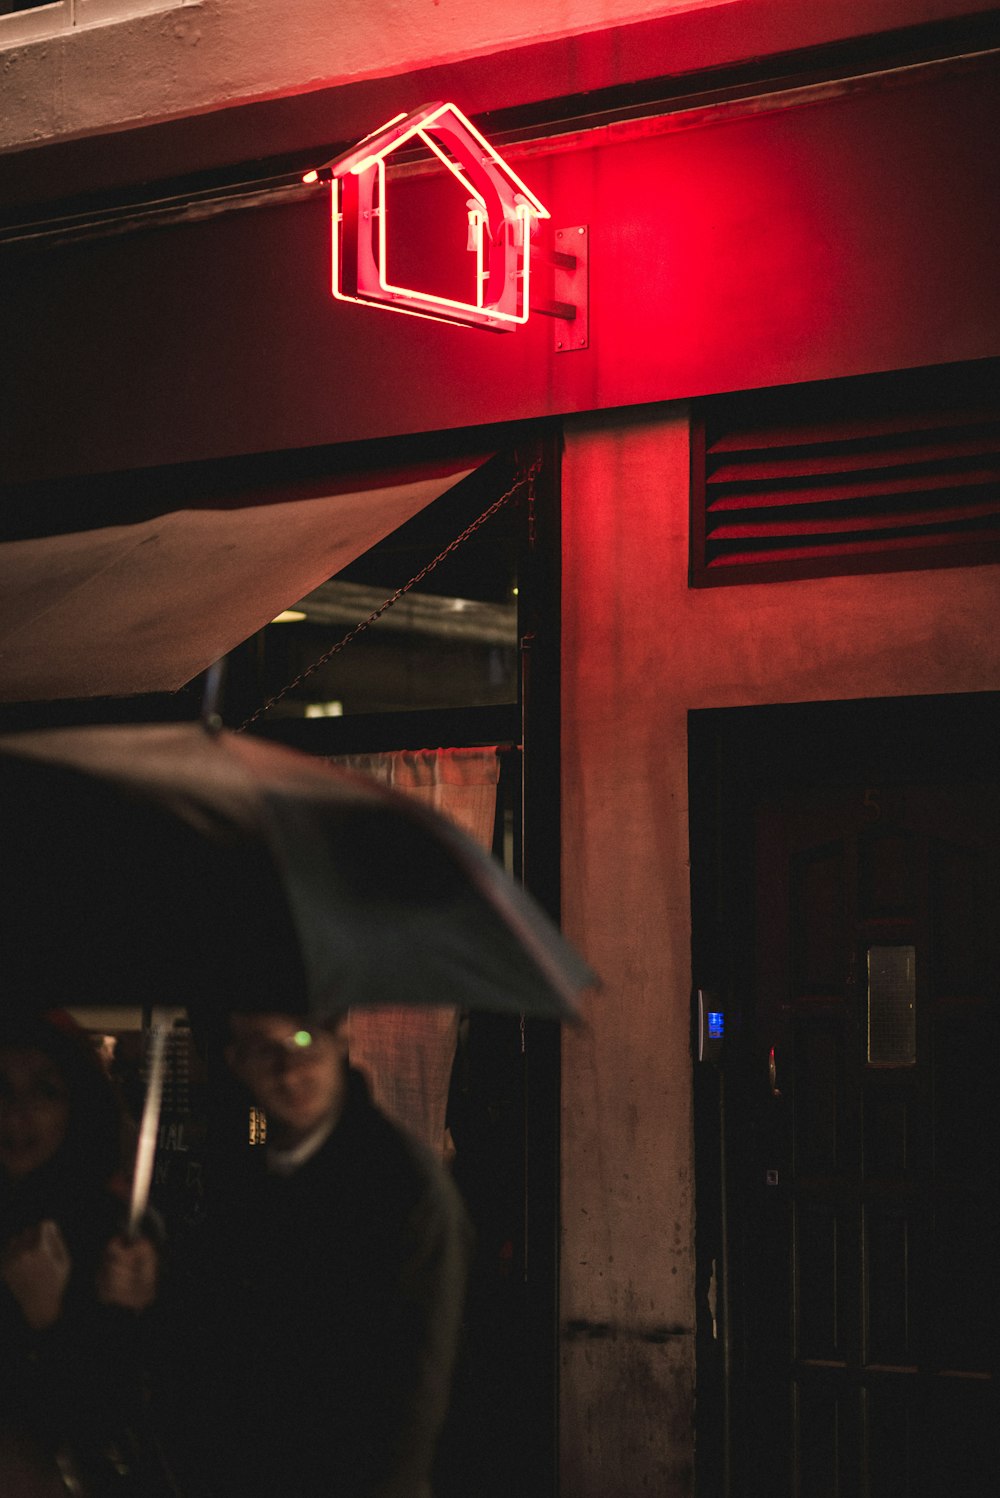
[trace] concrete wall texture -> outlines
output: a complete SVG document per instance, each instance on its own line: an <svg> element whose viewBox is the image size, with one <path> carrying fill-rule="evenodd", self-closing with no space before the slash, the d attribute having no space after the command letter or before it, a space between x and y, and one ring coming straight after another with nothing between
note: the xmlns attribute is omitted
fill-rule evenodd
<svg viewBox="0 0 1000 1498"><path fill-rule="evenodd" d="M482 0L295 0L277 7L269 0L185 0L150 14L129 15L129 0L120 0L121 19L75 28L41 40L4 42L4 17L0 17L0 84L4 93L0 119L0 149L167 119L244 102L406 72L429 63L471 57L547 37L573 35L656 16L739 0L547 0L506 0L502 7Z"/></svg>
<svg viewBox="0 0 1000 1498"><path fill-rule="evenodd" d="M688 424L684 405L570 419L563 476L563 892L565 929L602 976L605 988L590 1001L585 1031L563 1036L560 1462L564 1492L574 1498L690 1492L694 1377L694 1222L690 1021L691 974L687 782L688 709L1000 689L1000 568L989 566L692 590L687 586Z"/></svg>
<svg viewBox="0 0 1000 1498"><path fill-rule="evenodd" d="M984 0L809 0L676 0L508 0L501 6L482 0L291 0L277 7L268 0L65 0L40 12L0 16L0 152L212 112L243 103L288 97L368 79L398 77L428 66L485 57L543 41L610 35L608 48L594 47L573 87L585 90L655 71L666 74L844 37L989 10ZM648 34L623 37L620 29L662 19L697 22L702 11L706 22L650 48ZM261 142L248 142L248 158Z"/></svg>

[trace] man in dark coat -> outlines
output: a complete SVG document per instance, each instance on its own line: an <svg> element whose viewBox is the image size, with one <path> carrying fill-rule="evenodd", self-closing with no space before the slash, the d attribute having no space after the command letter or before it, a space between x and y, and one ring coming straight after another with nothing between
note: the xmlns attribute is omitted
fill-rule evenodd
<svg viewBox="0 0 1000 1498"><path fill-rule="evenodd" d="M444 1419L460 1323L470 1232L456 1187L432 1155L374 1108L362 1076L346 1065L346 1025L319 1026L301 1017L278 1013L233 1015L226 1060L267 1118L267 1145L247 1150L245 1165L219 1184L176 1286L181 1352L174 1379L186 1390L173 1433L182 1453L179 1476L185 1492L243 1498L427 1498L435 1446Z"/></svg>

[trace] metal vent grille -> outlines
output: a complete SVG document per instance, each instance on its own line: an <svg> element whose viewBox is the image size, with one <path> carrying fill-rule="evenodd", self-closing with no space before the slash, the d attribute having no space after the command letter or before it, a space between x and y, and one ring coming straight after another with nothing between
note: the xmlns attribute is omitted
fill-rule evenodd
<svg viewBox="0 0 1000 1498"><path fill-rule="evenodd" d="M696 415L692 437L692 584L697 586L867 571L1000 561L1000 368L994 360L979 365L729 397L704 402Z"/></svg>

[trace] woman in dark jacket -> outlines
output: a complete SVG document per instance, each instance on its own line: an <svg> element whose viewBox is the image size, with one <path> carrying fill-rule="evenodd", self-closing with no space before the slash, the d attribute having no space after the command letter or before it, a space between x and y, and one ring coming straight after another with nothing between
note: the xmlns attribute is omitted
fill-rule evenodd
<svg viewBox="0 0 1000 1498"><path fill-rule="evenodd" d="M125 1493L134 1474L131 1437L141 1416L137 1315L153 1302L156 1285L156 1250L146 1236L129 1243L122 1234L127 1197L119 1171L123 1121L115 1090L86 1034L63 1012L28 1019L0 1021L0 1492L19 1495Z"/></svg>

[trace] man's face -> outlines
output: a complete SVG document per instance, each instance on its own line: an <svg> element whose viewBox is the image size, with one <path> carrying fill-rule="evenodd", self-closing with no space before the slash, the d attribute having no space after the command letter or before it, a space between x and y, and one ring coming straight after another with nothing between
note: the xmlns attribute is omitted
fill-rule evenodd
<svg viewBox="0 0 1000 1498"><path fill-rule="evenodd" d="M287 1148L301 1141L327 1120L336 1121L342 1108L346 1083L344 1063L347 1050L346 1020L333 1030L317 1028L304 1018L276 1013L256 1015L233 1015L230 1021L232 1038L226 1054L229 1065L267 1115L269 1131L276 1144Z"/></svg>

